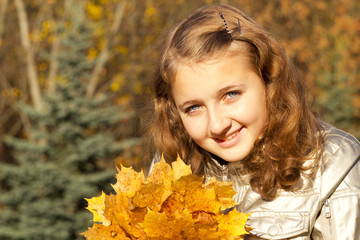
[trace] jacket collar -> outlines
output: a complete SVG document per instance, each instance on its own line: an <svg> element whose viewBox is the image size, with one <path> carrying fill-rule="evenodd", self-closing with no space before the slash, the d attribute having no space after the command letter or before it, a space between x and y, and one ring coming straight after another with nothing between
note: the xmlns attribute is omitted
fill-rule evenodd
<svg viewBox="0 0 360 240"><path fill-rule="evenodd" d="M206 178L210 178L213 176L219 180L224 181L233 181L237 182L240 181L244 183L246 183L243 181L247 181L247 176L249 175L244 175L243 170L243 165L241 161L235 162L230 162L226 164L222 164L214 158L209 154L207 159L206 157L205 168L205 176Z"/></svg>

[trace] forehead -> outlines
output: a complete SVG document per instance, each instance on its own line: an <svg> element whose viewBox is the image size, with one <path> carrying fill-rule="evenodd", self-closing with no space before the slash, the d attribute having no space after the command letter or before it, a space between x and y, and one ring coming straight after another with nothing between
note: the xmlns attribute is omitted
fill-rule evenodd
<svg viewBox="0 0 360 240"><path fill-rule="evenodd" d="M241 42L235 42L226 48L214 50L212 53L205 54L203 55L199 53L195 56L180 56L176 54L171 54L174 56L172 60L174 64L173 65L171 81L172 83L176 79L176 75L184 68L188 67L189 68L197 68L203 66L210 65L224 59L238 57L242 58L242 64L246 64L249 67L256 69L254 55L253 57L252 49L250 49L247 43Z"/></svg>
<svg viewBox="0 0 360 240"><path fill-rule="evenodd" d="M220 75L217 77L225 76L229 76L235 74L239 74L241 71L246 70L256 72L255 67L251 58L246 54L239 54L239 52L226 50L228 51L222 52L219 51L212 55L205 58L200 61L196 61L189 59L182 59L177 65L175 73L172 80L172 85L174 85L176 81L183 78L186 73L190 74L188 76L201 74L204 76L211 77L214 75Z"/></svg>
<svg viewBox="0 0 360 240"><path fill-rule="evenodd" d="M186 64L179 66L171 91L174 98L179 100L181 98L197 98L202 96L206 96L210 93L217 93L220 89L232 86L252 86L256 83L258 85L262 85L263 83L261 78L249 63L248 59L238 55L227 55L209 59L206 61L200 63Z"/></svg>

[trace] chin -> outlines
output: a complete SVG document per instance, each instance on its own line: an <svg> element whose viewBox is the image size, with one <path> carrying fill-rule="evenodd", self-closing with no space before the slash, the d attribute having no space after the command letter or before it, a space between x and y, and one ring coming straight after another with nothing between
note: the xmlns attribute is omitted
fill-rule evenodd
<svg viewBox="0 0 360 240"><path fill-rule="evenodd" d="M224 161L229 162L238 162L243 160L244 159L249 155L247 154L240 154L232 153L234 154L229 154L221 156L220 156Z"/></svg>
<svg viewBox="0 0 360 240"><path fill-rule="evenodd" d="M213 151L208 151L214 158L218 160L221 159L221 160L229 163L242 161L243 160L250 154L253 148L249 147L238 147L238 146L231 149L217 149L216 153ZM215 149L214 147L212 150L216 150Z"/></svg>
<svg viewBox="0 0 360 240"><path fill-rule="evenodd" d="M219 158L220 158L224 161L231 163L232 162L238 162L244 159L245 158L238 157L234 158L233 156L224 156L220 155Z"/></svg>
<svg viewBox="0 0 360 240"><path fill-rule="evenodd" d="M225 161L230 163L234 162L238 162L243 160L243 158L241 159L237 158L235 159L224 159Z"/></svg>

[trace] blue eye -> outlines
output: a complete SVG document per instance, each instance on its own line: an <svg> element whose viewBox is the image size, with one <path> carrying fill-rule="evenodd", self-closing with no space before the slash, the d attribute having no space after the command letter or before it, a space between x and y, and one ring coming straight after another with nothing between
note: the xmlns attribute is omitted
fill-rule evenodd
<svg viewBox="0 0 360 240"><path fill-rule="evenodd" d="M238 91L231 91L225 94L225 98L234 98L238 96L239 94L240 96L240 92Z"/></svg>
<svg viewBox="0 0 360 240"><path fill-rule="evenodd" d="M198 105L193 105L191 106L187 108L186 107L185 113L191 113L196 111L201 107Z"/></svg>

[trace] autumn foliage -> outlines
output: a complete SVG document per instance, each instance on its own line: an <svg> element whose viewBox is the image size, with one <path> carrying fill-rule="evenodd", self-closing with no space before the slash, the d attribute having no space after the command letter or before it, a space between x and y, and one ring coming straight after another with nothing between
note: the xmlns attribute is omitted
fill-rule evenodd
<svg viewBox="0 0 360 240"><path fill-rule="evenodd" d="M116 176L118 182L112 186L117 195L104 195L88 199L88 208L93 214L94 225L85 232L84 236L89 240L124 239L243 239L242 237L250 229L245 224L249 215L234 210L226 215L221 212L235 205L232 198L235 192L232 187L232 183L220 182L213 178L203 185L203 178L193 175L190 168L179 159L170 165L163 160L155 164L150 175L146 179L142 172L138 173L131 168L122 167Z"/></svg>

